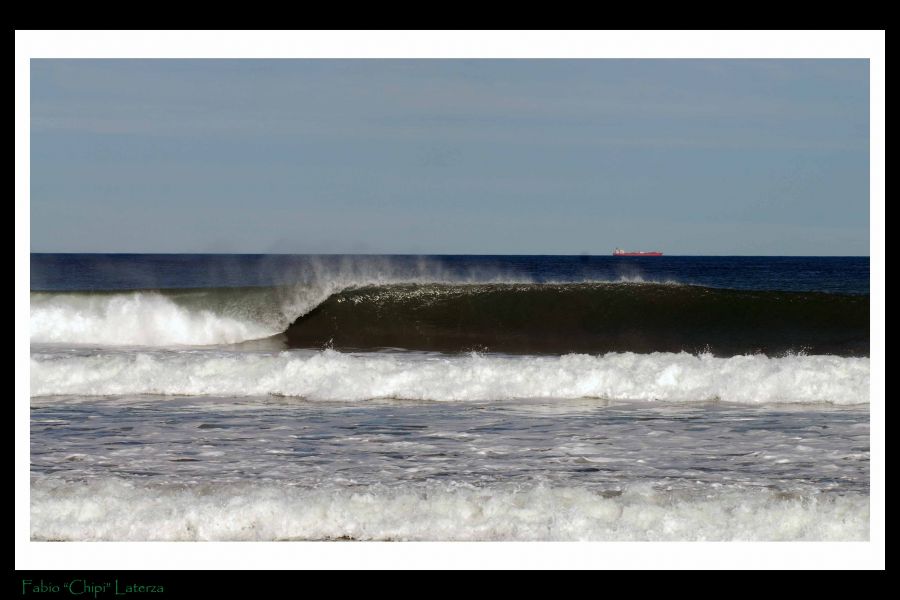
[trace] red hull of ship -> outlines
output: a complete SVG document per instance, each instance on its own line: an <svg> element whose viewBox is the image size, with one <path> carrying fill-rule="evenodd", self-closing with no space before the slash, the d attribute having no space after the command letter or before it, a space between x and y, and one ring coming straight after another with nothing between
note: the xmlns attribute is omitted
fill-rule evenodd
<svg viewBox="0 0 900 600"><path fill-rule="evenodd" d="M626 256L630 257L641 256L661 256L664 254L660 252L622 252L620 253L614 253L613 256Z"/></svg>

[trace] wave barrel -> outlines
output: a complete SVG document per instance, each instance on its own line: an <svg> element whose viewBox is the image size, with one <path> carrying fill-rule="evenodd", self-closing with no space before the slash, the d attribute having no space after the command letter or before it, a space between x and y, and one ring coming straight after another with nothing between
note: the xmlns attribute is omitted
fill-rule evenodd
<svg viewBox="0 0 900 600"><path fill-rule="evenodd" d="M869 356L869 299L865 296L803 292L746 291L682 285L620 284L442 284L374 286L346 290L335 295L292 323L285 333L289 347L305 348L368 349L389 348L444 352L485 351L518 354L543 354L627 352L709 352L718 356L759 353L775 355L791 352L848 356Z"/></svg>

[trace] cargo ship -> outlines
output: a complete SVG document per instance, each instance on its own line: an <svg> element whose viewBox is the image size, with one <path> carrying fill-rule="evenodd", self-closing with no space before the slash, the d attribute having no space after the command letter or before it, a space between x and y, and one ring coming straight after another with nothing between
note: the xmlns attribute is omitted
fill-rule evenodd
<svg viewBox="0 0 900 600"><path fill-rule="evenodd" d="M631 257L640 256L662 256L664 253L657 251L646 251L648 252L640 251L632 252L623 250L617 247L613 252L613 256L627 256Z"/></svg>

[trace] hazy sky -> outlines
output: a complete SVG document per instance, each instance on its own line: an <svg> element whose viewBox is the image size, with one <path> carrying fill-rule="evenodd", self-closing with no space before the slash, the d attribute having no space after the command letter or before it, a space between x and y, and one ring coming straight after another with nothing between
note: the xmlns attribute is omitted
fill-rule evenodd
<svg viewBox="0 0 900 600"><path fill-rule="evenodd" d="M869 77L867 60L31 60L31 249L36 252L193 252L609 254L615 246L677 254L867 255L869 251Z"/></svg>

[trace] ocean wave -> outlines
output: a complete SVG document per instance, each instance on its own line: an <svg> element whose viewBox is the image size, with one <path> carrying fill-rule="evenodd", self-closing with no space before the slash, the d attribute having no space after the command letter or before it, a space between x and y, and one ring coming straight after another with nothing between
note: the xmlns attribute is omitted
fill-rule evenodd
<svg viewBox="0 0 900 600"><path fill-rule="evenodd" d="M740 488L721 488L702 494L681 494L641 484L605 494L581 488L501 486L479 487L447 484L424 486L406 485L324 489L309 489L263 483L237 483L177 485L145 484L113 479L77 483L50 478L33 478L31 489L31 539L36 540L122 541L245 540L571 540L575 541L650 540L769 540L868 540L869 502L867 494L804 495Z"/></svg>
<svg viewBox="0 0 900 600"><path fill-rule="evenodd" d="M730 290L678 285L589 283L585 284L397 285L354 288L335 294L295 321L285 332L290 346L305 348L372 349L384 347L451 352L472 350L529 354L560 354L574 352L709 352L721 356L760 352L772 355L802 351L810 354L867 355L869 343L869 306L867 297L812 293Z"/></svg>
<svg viewBox="0 0 900 600"><path fill-rule="evenodd" d="M744 291L655 283L438 283L416 282L371 283L333 280L324 285L263 288L225 288L107 293L31 293L31 341L37 343L140 346L213 345L231 344L282 334L289 347L355 349L401 348L411 350L458 352L471 350L526 354L562 354L574 352L709 352L721 356L760 352L775 355L793 352L865 357L869 351L869 297L805 292Z"/></svg>
<svg viewBox="0 0 900 600"><path fill-rule="evenodd" d="M32 293L30 321L31 341L37 343L60 343L143 346L202 345L227 344L269 336L279 332L278 327L264 322L238 316L218 313L210 308L186 306L179 303L177 298L154 292L132 292L111 294L68 294Z"/></svg>
<svg viewBox="0 0 900 600"><path fill-rule="evenodd" d="M850 405L869 403L869 358L795 355L773 358L762 355L744 355L725 358L684 353L612 353L604 355L573 354L558 356L448 355L396 353L347 353L329 351L285 351L280 353L195 351L104 352L87 355L33 352L31 363L31 396L100 396L144 394L241 397L275 395L318 400L359 401L381 398L432 401L489 401L530 398L599 398L628 401L771 403L823 403Z"/></svg>

